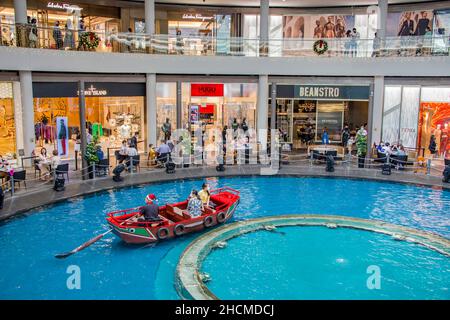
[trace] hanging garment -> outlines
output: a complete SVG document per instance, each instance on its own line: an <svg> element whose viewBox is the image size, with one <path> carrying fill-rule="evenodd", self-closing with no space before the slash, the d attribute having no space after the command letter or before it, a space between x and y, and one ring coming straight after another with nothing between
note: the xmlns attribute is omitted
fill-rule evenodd
<svg viewBox="0 0 450 320"><path fill-rule="evenodd" d="M99 137L103 136L103 131L102 124L98 123L93 123L92 126L92 133L93 137Z"/></svg>

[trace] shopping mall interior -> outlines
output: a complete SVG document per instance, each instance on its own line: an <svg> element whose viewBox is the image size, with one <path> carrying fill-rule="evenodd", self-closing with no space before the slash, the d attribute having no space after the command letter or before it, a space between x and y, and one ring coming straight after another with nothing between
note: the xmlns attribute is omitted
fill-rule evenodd
<svg viewBox="0 0 450 320"><path fill-rule="evenodd" d="M0 300L174 300L165 312L175 312L180 300L279 300L449 300L450 257L450 1L404 0L97 0L50 1L36 0L0 0L0 241L4 244L0 254Z"/></svg>

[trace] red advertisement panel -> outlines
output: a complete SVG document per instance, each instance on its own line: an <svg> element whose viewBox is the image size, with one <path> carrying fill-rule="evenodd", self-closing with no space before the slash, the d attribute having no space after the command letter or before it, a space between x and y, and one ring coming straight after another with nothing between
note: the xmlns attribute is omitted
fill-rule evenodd
<svg viewBox="0 0 450 320"><path fill-rule="evenodd" d="M218 97L222 97L224 94L224 88L223 84L214 84L208 83L206 84L191 84L191 96L195 97L196 96L206 97L207 96Z"/></svg>

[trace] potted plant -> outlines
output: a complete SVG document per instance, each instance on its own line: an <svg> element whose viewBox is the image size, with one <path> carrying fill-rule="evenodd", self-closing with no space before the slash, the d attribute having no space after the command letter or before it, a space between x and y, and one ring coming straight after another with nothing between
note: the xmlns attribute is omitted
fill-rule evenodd
<svg viewBox="0 0 450 320"><path fill-rule="evenodd" d="M94 164L98 164L99 163L99 159L97 155L97 149L98 139L94 138L91 143L87 144L85 153L84 157L88 164L88 171L89 179L93 179L94 177Z"/></svg>

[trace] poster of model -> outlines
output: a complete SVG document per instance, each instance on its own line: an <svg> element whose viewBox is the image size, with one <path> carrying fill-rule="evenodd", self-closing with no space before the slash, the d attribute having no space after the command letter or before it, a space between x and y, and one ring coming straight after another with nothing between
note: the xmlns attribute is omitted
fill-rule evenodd
<svg viewBox="0 0 450 320"><path fill-rule="evenodd" d="M68 156L69 147L68 138L68 121L67 117L57 117L56 119L57 135L57 145L58 155L61 156Z"/></svg>
<svg viewBox="0 0 450 320"><path fill-rule="evenodd" d="M307 39L316 38L344 38L347 30L351 30L355 25L355 16L331 15L306 15L300 16L283 16L283 38L303 38Z"/></svg>
<svg viewBox="0 0 450 320"><path fill-rule="evenodd" d="M388 37L407 36L422 36L426 33L428 27L430 32L432 31L433 17L433 11L406 11L408 12L388 13L386 34Z"/></svg>
<svg viewBox="0 0 450 320"><path fill-rule="evenodd" d="M450 35L450 9L446 10L440 10L435 12L434 21L434 33L438 35Z"/></svg>

